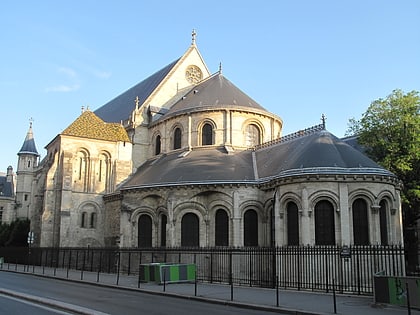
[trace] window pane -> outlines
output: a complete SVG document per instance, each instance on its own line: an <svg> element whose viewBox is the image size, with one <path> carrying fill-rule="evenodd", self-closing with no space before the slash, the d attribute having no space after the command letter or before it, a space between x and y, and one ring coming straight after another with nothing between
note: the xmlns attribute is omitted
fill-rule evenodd
<svg viewBox="0 0 420 315"><path fill-rule="evenodd" d="M159 135L156 137L155 150L155 155L157 155L161 153L161 138Z"/></svg>
<svg viewBox="0 0 420 315"><path fill-rule="evenodd" d="M180 128L176 128L174 132L174 144L173 149L177 149L181 148L181 130Z"/></svg>
<svg viewBox="0 0 420 315"><path fill-rule="evenodd" d="M335 236L334 213L333 205L329 202L324 200L317 203L315 207L315 241L316 245L335 245Z"/></svg>
<svg viewBox="0 0 420 315"><path fill-rule="evenodd" d="M226 211L220 209L216 211L215 224L215 245L218 246L228 246L229 240L229 229L228 216L226 212Z"/></svg>
<svg viewBox="0 0 420 315"><path fill-rule="evenodd" d="M381 244L384 245L388 245L388 238L387 219L387 204L385 200L382 200L380 203L379 218L380 216L380 228Z"/></svg>
<svg viewBox="0 0 420 315"><path fill-rule="evenodd" d="M166 231L167 221L167 217L166 215L162 215L161 218L161 240L160 245L163 247L167 246L166 245Z"/></svg>
<svg viewBox="0 0 420 315"><path fill-rule="evenodd" d="M353 214L353 236L355 245L369 245L368 220L367 205L365 200L359 198L354 201L352 206Z"/></svg>
<svg viewBox="0 0 420 315"><path fill-rule="evenodd" d="M299 245L299 232L298 213L298 209L297 205L293 202L289 202L287 205L287 229L288 241L288 245Z"/></svg>
<svg viewBox="0 0 420 315"><path fill-rule="evenodd" d="M203 125L202 132L202 145L212 145L213 143L213 129L211 125L207 123Z"/></svg>
<svg viewBox="0 0 420 315"><path fill-rule="evenodd" d="M192 213L187 213L182 217L181 228L181 246L199 246L199 220L197 216L198 215L196 215Z"/></svg>
<svg viewBox="0 0 420 315"><path fill-rule="evenodd" d="M138 224L138 246L141 247L152 247L152 221L149 215L142 215L139 217Z"/></svg>
<svg viewBox="0 0 420 315"><path fill-rule="evenodd" d="M258 246L258 216L255 210L249 210L245 212L244 217L244 246Z"/></svg>

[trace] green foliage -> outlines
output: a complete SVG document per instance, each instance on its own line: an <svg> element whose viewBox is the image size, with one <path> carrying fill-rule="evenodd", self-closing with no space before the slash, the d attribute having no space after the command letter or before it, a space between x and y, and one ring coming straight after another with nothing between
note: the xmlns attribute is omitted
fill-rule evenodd
<svg viewBox="0 0 420 315"><path fill-rule="evenodd" d="M379 99L371 103L369 107L360 120L350 119L347 133L351 132L359 136L359 143L367 149L366 153L379 164L394 173L404 184L402 195L403 206L406 212L406 217L411 222L417 218L420 214L420 137L420 99L419 92L413 91L406 93L397 89L384 99Z"/></svg>
<svg viewBox="0 0 420 315"><path fill-rule="evenodd" d="M30 221L26 219L24 220L16 220L9 224L0 224L0 247L18 247L27 246L27 237L30 230Z"/></svg>

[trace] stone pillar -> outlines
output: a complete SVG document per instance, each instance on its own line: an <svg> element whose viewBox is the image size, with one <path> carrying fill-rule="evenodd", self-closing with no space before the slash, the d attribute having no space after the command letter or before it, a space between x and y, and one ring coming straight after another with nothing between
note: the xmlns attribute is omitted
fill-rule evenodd
<svg viewBox="0 0 420 315"><path fill-rule="evenodd" d="M274 211L275 233L275 246L280 246L285 245L284 232L284 212L280 213L281 212L280 201L280 189L278 188L274 194L273 198L274 204Z"/></svg>
<svg viewBox="0 0 420 315"><path fill-rule="evenodd" d="M309 207L308 193L306 188L302 188L302 208L301 229L301 241L303 245L309 245L307 244L313 245L314 243L311 239L311 231L310 222L312 214L311 208L310 210Z"/></svg>
<svg viewBox="0 0 420 315"><path fill-rule="evenodd" d="M351 243L350 219L350 210L348 200L348 187L346 183L340 183L339 186L339 204L341 232L341 245L350 245Z"/></svg>
<svg viewBox="0 0 420 315"><path fill-rule="evenodd" d="M233 242L232 246L243 246L242 237L241 218L240 209L238 208L239 202L239 197L237 191L233 192L233 211L232 222L233 230L232 228L233 238Z"/></svg>
<svg viewBox="0 0 420 315"><path fill-rule="evenodd" d="M172 199L168 199L167 202L167 209L168 213L167 224L167 243L170 242L169 244L166 244L170 247L175 247L176 245L175 230L176 218L174 218L173 207L174 207Z"/></svg>

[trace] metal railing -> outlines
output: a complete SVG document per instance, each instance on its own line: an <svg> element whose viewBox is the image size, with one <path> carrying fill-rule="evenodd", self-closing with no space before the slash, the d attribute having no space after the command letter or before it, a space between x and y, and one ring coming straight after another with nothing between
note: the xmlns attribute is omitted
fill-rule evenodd
<svg viewBox="0 0 420 315"><path fill-rule="evenodd" d="M348 293L359 294L373 294L373 279L376 272L383 271L389 276L405 276L405 254L403 246L352 246L348 247L332 246L286 246L280 247L233 248L229 247L199 248L68 248L0 248L0 257L4 257L5 262L11 263L99 272L138 275L141 265L159 262L176 263L196 263L198 281L213 283L222 283L247 286L251 286L290 289Z"/></svg>

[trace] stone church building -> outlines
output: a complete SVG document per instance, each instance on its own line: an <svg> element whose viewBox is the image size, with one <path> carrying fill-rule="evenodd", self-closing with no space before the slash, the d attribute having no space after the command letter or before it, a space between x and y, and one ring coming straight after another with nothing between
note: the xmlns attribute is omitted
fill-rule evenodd
<svg viewBox="0 0 420 315"><path fill-rule="evenodd" d="M31 125L18 157L18 167L16 175L16 217L30 217L36 246L118 246L122 247L199 246L233 246L390 244L402 243L402 221L399 180L392 173L381 167L344 139L340 139L326 130L325 119L318 125L300 130L290 135L282 135L283 121L243 92L223 75L221 67L215 74L209 71L199 51L193 33L191 45L182 56L94 111L87 109L66 128L46 145L47 154L41 161L35 146Z"/></svg>

